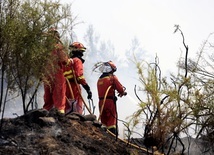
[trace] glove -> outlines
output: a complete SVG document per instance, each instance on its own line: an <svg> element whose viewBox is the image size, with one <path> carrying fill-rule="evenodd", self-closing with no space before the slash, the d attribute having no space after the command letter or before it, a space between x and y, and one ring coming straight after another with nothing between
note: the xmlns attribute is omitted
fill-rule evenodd
<svg viewBox="0 0 214 155"><path fill-rule="evenodd" d="M88 95L87 97L88 99L92 99L92 93L89 86L88 85L88 84L84 85L83 86L83 87L86 91Z"/></svg>
<svg viewBox="0 0 214 155"><path fill-rule="evenodd" d="M87 99L92 99L92 92L90 90L86 92L88 93Z"/></svg>
<svg viewBox="0 0 214 155"><path fill-rule="evenodd" d="M127 92L122 93L124 94L118 94L119 97L126 96L127 94Z"/></svg>

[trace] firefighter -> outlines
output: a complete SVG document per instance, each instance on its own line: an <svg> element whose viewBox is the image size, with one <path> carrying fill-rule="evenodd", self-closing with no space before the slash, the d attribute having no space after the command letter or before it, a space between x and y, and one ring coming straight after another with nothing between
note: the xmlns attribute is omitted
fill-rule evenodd
<svg viewBox="0 0 214 155"><path fill-rule="evenodd" d="M66 83L65 78L63 74L63 67L68 61L68 57L60 40L60 36L58 31L54 28L51 28L48 32L47 34L46 32L47 37L54 37L52 38L51 39L51 43L54 43L52 49L53 49L50 54L50 58L49 56L48 59L46 67L44 72L45 76L43 80L44 86L44 103L43 108L49 111L53 108L57 108L58 112L64 114L66 98L65 97L66 87Z"/></svg>
<svg viewBox="0 0 214 155"><path fill-rule="evenodd" d="M115 94L117 90L117 92L119 97L121 97L127 94L125 91L125 87L120 83L117 77L117 76L114 75L114 73L117 69L115 65L112 61L110 61L103 63L103 64L100 68L100 70L102 73L97 82L97 86L99 101L99 106L101 122L107 129L116 135L118 134L117 123L117 115L116 104L117 98Z"/></svg>
<svg viewBox="0 0 214 155"><path fill-rule="evenodd" d="M83 73L84 72L83 67L83 63L86 61L81 57L83 57L83 53L87 50L86 49L82 43L78 42L73 42L69 47L71 53L70 54L69 64L65 66L64 71L64 76L68 79L69 83L67 83L66 95L68 99L72 99L73 101L71 102L76 104L74 105L69 104L69 102L66 103L66 109L67 113L74 111L79 113L80 114L84 113L83 112L83 100L81 92L82 91L80 85L85 89L88 95L87 97L88 99L92 99L92 93L88 84L87 83Z"/></svg>

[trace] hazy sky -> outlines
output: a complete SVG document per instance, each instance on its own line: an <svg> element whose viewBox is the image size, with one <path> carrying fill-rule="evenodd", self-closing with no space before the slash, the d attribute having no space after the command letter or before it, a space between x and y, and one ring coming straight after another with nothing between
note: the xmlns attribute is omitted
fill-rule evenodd
<svg viewBox="0 0 214 155"><path fill-rule="evenodd" d="M72 3L72 8L74 15L76 15L79 22L83 21L84 23L76 26L75 31L78 37L78 40L84 43L83 36L89 24L94 26L95 31L104 39L109 40L114 44L116 53L124 54L126 50L130 48L131 40L136 36L140 41L141 45L144 50L150 53L153 57L157 54L160 61L160 66L163 71L174 68L177 61L181 54L181 50L185 51L180 33L173 34L175 29L174 26L176 24L180 25L181 29L185 35L186 43L189 47L189 55L194 57L200 46L210 33L214 32L214 1L212 0L110 0L106 1L102 0L63 0L61 2Z"/></svg>
<svg viewBox="0 0 214 155"><path fill-rule="evenodd" d="M184 57L185 51L180 33L173 34L175 29L174 25L178 24L183 32L185 37L185 42L189 47L189 56L193 58L199 50L203 41L207 38L210 33L214 32L214 0L107 0L61 0L61 2L72 3L73 14L78 17L76 22L84 22L84 23L77 25L74 30L80 42L84 43L83 35L84 35L89 25L93 25L95 32L97 32L103 40L110 40L113 44L117 53L124 55L125 51L131 47L131 41L135 36L139 39L142 48L153 57L157 54L159 58L159 64L163 73L176 69L176 63L181 55ZM133 112L135 108L133 102L125 106L118 103L118 111L120 119L124 119ZM131 102L131 98L126 97L125 99L120 99L120 103L128 99Z"/></svg>

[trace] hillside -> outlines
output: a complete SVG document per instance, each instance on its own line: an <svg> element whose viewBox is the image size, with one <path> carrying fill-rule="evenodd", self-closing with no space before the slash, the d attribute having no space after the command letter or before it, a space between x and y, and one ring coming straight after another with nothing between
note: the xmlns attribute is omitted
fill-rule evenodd
<svg viewBox="0 0 214 155"><path fill-rule="evenodd" d="M25 115L14 118L5 118L1 120L3 122L0 135L0 154L9 155L108 155L112 154L117 155L126 155L133 154L140 155L146 154L145 151L136 148L126 144L120 140L116 140L116 138L107 132L101 127L100 123L96 121L96 116L92 115L88 115L84 116L74 113L64 116L60 115L54 110L49 112L41 109L32 111Z"/></svg>

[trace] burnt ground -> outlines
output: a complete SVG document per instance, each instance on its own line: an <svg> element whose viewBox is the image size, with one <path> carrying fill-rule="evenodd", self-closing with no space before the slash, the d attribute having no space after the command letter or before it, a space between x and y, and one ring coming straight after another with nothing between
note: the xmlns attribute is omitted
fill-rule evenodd
<svg viewBox="0 0 214 155"><path fill-rule="evenodd" d="M148 154L141 149L128 145L119 139L117 139L102 128L100 123L96 121L96 116L92 115L88 115L84 116L73 113L65 116L60 115L54 110L49 112L41 109L32 111L22 116L15 118L5 118L1 120L2 124L0 135L0 154L9 155L141 155Z"/></svg>

